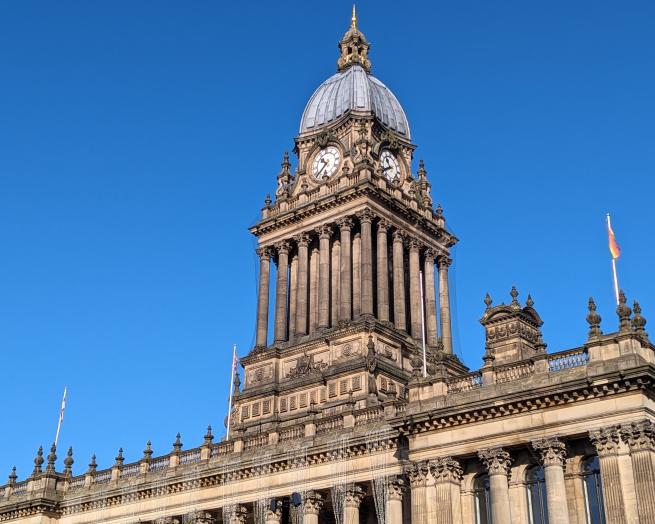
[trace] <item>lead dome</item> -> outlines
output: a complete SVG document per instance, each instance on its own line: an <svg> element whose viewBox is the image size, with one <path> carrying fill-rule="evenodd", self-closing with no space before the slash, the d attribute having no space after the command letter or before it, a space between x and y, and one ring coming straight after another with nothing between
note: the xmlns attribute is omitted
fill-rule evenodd
<svg viewBox="0 0 655 524"><path fill-rule="evenodd" d="M300 127L300 134L314 132L331 124L350 112L368 113L374 115L381 124L410 140L410 133L408 121L404 111L395 95L379 80L371 74L368 50L370 46L362 32L358 29L356 16L354 10L351 25L339 43L341 55L338 61L338 72L320 85L309 99L302 116Z"/></svg>

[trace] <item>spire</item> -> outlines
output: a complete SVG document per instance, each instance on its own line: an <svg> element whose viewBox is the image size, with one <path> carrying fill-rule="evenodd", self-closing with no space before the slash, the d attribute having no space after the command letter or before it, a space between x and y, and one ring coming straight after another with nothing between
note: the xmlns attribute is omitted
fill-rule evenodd
<svg viewBox="0 0 655 524"><path fill-rule="evenodd" d="M357 30L357 22L356 7L354 3L352 9L351 27L353 30Z"/></svg>
<svg viewBox="0 0 655 524"><path fill-rule="evenodd" d="M343 71L356 64L361 66L366 72L370 72L371 66L368 56L369 45L364 35L358 28L357 23L358 21L354 4L353 8L350 26L339 43L340 57L337 63L338 67L338 71Z"/></svg>

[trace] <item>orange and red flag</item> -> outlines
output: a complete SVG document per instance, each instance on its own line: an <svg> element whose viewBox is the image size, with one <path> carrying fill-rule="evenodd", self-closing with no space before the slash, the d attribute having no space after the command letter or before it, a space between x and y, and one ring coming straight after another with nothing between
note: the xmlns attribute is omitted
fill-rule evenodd
<svg viewBox="0 0 655 524"><path fill-rule="evenodd" d="M617 242L613 231L608 220L608 226L609 248L610 252L613 259L618 259L620 255L620 249Z"/></svg>

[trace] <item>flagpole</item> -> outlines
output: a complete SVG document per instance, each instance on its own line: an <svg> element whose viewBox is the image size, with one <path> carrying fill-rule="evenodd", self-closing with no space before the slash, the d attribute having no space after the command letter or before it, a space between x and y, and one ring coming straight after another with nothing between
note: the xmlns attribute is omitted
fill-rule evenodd
<svg viewBox="0 0 655 524"><path fill-rule="evenodd" d="M619 292L617 272L616 265L616 259L612 255L612 261L613 281L614 287L615 299L617 306L619 303ZM611 226L611 222L610 215L608 212L606 215L607 222L608 232L612 231Z"/></svg>
<svg viewBox="0 0 655 524"><path fill-rule="evenodd" d="M427 377L426 352L425 322L424 300L423 295L424 295L423 288L423 275L422 271L419 271L420 291L421 318L422 349L423 363L422 369L423 377Z"/></svg>
<svg viewBox="0 0 655 524"><path fill-rule="evenodd" d="M235 343L233 346L233 355L231 369L231 374L229 394L229 401L228 414L227 425L226 440L230 440L229 439L231 420L232 405L233 397L235 365L234 364L236 357L236 349L237 347Z"/></svg>
<svg viewBox="0 0 655 524"><path fill-rule="evenodd" d="M67 393L67 388L65 385L62 401L57 427L56 434L54 441L55 448L57 446L58 440L60 433L62 422L63 422L65 406Z"/></svg>

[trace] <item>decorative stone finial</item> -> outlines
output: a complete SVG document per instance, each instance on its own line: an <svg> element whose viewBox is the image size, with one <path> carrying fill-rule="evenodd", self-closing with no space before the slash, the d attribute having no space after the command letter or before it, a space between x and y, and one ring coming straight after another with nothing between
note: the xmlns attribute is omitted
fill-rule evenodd
<svg viewBox="0 0 655 524"><path fill-rule="evenodd" d="M644 318L641 314L642 311L639 302L635 300L633 304L633 308L634 316L632 320L632 325L635 332L639 334L647 337L647 334L644 328L647 322L646 318Z"/></svg>
<svg viewBox="0 0 655 524"><path fill-rule="evenodd" d="M47 461L46 472L55 472L55 463L57 459L56 450L56 445L53 443L50 449L50 452L47 457Z"/></svg>
<svg viewBox="0 0 655 524"><path fill-rule="evenodd" d="M120 467L124 464L123 450L122 446L121 448L119 448L117 456L115 458L115 466Z"/></svg>
<svg viewBox="0 0 655 524"><path fill-rule="evenodd" d="M352 11L351 24L351 28L354 30L358 29L357 28L357 21L356 8L355 4L353 4Z"/></svg>
<svg viewBox="0 0 655 524"><path fill-rule="evenodd" d="M143 452L143 456L142 460L146 461L150 461L151 457L152 457L153 453L151 442L152 441L148 440L146 446L146 447Z"/></svg>
<svg viewBox="0 0 655 524"><path fill-rule="evenodd" d="M632 313L631 309L627 305L627 300L623 290L619 290L619 303L617 307L616 312L619 318L619 332L630 332L632 329L630 318Z"/></svg>
<svg viewBox="0 0 655 524"><path fill-rule="evenodd" d="M35 456L34 462L35 466L33 471L33 475L36 475L42 472L42 465L44 462L43 454L43 450L42 446L39 446L36 457Z"/></svg>
<svg viewBox="0 0 655 524"><path fill-rule="evenodd" d="M279 198L288 196L289 190L293 177L291 173L291 164L289 160L289 156L288 151L285 151L282 163L281 164L281 170L277 178L277 183L276 196Z"/></svg>
<svg viewBox="0 0 655 524"><path fill-rule="evenodd" d="M515 286L512 286L510 293L511 299L512 297L511 306L520 308L520 305L517 299L517 298L519 294Z"/></svg>
<svg viewBox="0 0 655 524"><path fill-rule="evenodd" d="M588 337L589 335L589 339L602 335L602 330L600 329L601 317L596 310L596 305L593 297L590 297L588 303L588 313L586 317L586 320L590 327Z"/></svg>
<svg viewBox="0 0 655 524"><path fill-rule="evenodd" d="M272 200L270 194L267 194L264 201L264 207L268 209L269 208L271 207Z"/></svg>
<svg viewBox="0 0 655 524"><path fill-rule="evenodd" d="M68 477L72 476L72 467L74 463L73 454L73 448L69 446L67 453L67 454L64 460L64 475Z"/></svg>
<svg viewBox="0 0 655 524"><path fill-rule="evenodd" d="M17 480L16 467L17 466L13 466L12 469L12 470L8 477L8 484L11 486L15 485Z"/></svg>
<svg viewBox="0 0 655 524"><path fill-rule="evenodd" d="M534 301L529 293L526 300L526 307L533 307L534 303Z"/></svg>
<svg viewBox="0 0 655 524"><path fill-rule="evenodd" d="M173 445L173 451L174 453L178 453L182 450L183 445L181 441L181 435L178 431L174 444Z"/></svg>
<svg viewBox="0 0 655 524"><path fill-rule="evenodd" d="M204 436L204 445L208 446L212 444L214 437L212 431L212 426L208 425L206 434Z"/></svg>
<svg viewBox="0 0 655 524"><path fill-rule="evenodd" d="M93 453L90 463L88 464L88 468L87 473L90 474L95 474L95 473L97 469L96 455L94 454Z"/></svg>
<svg viewBox="0 0 655 524"><path fill-rule="evenodd" d="M484 299L484 303L485 305L487 310L490 309L490 308L492 304L492 299L489 293L487 292Z"/></svg>
<svg viewBox="0 0 655 524"><path fill-rule="evenodd" d="M241 380L240 379L239 373L237 370L234 375L233 386L234 393L239 393L240 391Z"/></svg>

